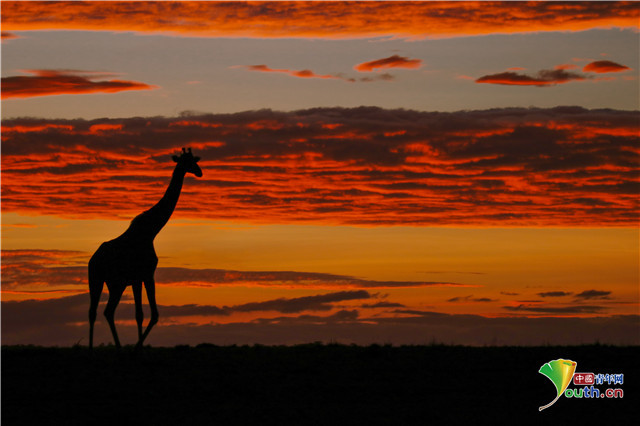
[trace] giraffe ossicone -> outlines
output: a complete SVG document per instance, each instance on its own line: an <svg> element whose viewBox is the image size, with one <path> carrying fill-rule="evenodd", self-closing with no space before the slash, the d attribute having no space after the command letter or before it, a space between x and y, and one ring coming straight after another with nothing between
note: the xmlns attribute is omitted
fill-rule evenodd
<svg viewBox="0 0 640 426"><path fill-rule="evenodd" d="M109 291L109 297L104 314L111 330L116 347L120 347L114 319L115 310L126 287L131 285L133 290L138 331L138 346L141 346L158 319L158 312L155 296L155 284L154 275L158 260L153 244L155 237L166 224L171 216L177 204L186 173L201 177L203 172L198 165L199 157L194 157L190 149L182 148L182 153L178 156L174 154L173 159L176 163L169 186L158 203L134 218L125 232L117 238L103 243L93 255L88 263L88 272L90 295L90 304L89 315L90 331L89 346L93 347L94 326L99 302L105 283ZM142 307L142 288L144 284L151 312L151 317L146 329L142 331L143 314Z"/></svg>

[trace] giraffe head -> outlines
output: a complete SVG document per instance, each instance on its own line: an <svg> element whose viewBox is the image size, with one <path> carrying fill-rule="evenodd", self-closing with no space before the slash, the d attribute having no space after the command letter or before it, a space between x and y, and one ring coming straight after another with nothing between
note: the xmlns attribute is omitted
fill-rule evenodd
<svg viewBox="0 0 640 426"><path fill-rule="evenodd" d="M182 147L182 152L179 156L175 155L172 157L175 162L184 169L186 173L191 173L200 178L203 174L201 169L197 163L200 159L200 157L194 156L192 155L191 148L186 149Z"/></svg>

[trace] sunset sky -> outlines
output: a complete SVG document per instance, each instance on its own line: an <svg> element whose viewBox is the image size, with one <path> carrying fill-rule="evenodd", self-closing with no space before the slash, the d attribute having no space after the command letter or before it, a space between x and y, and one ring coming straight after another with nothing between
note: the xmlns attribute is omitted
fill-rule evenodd
<svg viewBox="0 0 640 426"><path fill-rule="evenodd" d="M153 345L329 342L415 344L564 344L587 343L640 344L639 137L640 4L634 2L77 2L2 2L2 344L86 345L88 339L86 263L100 244L121 234L133 217L155 204L164 193L174 166L171 156L187 145L201 158L202 178L187 176L176 212L154 242L160 260L156 275L160 322L146 342ZM136 334L130 289L115 313L122 342L135 343ZM99 344L112 341L107 324L99 314L96 332Z"/></svg>

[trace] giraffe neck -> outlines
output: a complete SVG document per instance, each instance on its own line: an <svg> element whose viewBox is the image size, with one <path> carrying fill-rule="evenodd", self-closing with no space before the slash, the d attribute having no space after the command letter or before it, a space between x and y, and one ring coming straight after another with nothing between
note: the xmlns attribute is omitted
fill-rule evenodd
<svg viewBox="0 0 640 426"><path fill-rule="evenodd" d="M177 204L181 191L186 172L177 164L168 187L160 201L148 210L142 213L133 219L129 228L126 233L137 238L151 238L152 241L155 237L166 224L170 218Z"/></svg>

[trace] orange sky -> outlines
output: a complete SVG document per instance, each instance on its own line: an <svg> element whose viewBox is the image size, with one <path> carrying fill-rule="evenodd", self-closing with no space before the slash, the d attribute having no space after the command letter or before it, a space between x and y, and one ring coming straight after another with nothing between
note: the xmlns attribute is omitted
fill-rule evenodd
<svg viewBox="0 0 640 426"><path fill-rule="evenodd" d="M592 343L637 344L640 324L639 209L638 33L640 9L635 2L2 2L2 342L71 345L87 334L87 261L100 243L121 235L133 217L154 205L164 192L175 164L170 157L186 146L201 158L202 178L187 177L175 212L154 243L160 261L156 274L160 321L147 342L158 346L182 343L297 343L316 340L365 343L560 344ZM117 311L118 327L126 344L136 340L129 290ZM110 342L109 329L99 316L97 342Z"/></svg>

